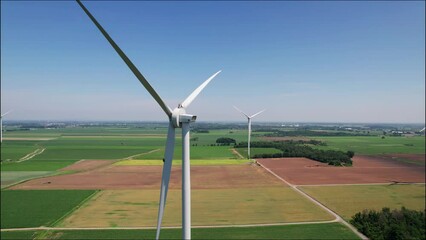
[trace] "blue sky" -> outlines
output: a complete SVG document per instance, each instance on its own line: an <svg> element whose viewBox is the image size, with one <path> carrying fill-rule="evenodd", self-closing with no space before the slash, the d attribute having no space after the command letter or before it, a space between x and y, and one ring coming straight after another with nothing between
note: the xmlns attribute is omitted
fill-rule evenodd
<svg viewBox="0 0 426 240"><path fill-rule="evenodd" d="M85 1L85 5L150 82L167 104L173 108L206 79L218 70L223 70L188 108L188 112L195 114L202 121L243 121L242 116L231 105L236 106L250 114L266 108L266 112L258 116L257 121L296 122L406 122L424 123L425 117L425 2L308 2L191 2ZM23 2L1 1L1 112L14 109L7 119L27 120L166 120L166 116L75 1L39 2L33 1Z"/></svg>

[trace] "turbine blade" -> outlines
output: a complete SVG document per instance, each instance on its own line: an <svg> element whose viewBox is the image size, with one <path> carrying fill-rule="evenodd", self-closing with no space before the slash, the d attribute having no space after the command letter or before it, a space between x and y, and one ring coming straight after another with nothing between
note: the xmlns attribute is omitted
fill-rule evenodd
<svg viewBox="0 0 426 240"><path fill-rule="evenodd" d="M77 2L84 11L88 16L101 32L111 45L134 74L146 89L157 102L166 114L170 117L171 117L172 113L171 109L167 106L161 98L149 83L136 67L120 48L118 46L109 35L97 21L87 9L81 2L80 0L76 0Z"/></svg>
<svg viewBox="0 0 426 240"><path fill-rule="evenodd" d="M11 110L1 115L1 117L3 117L11 112Z"/></svg>
<svg viewBox="0 0 426 240"><path fill-rule="evenodd" d="M214 74L204 82L188 96L180 105L180 106L184 108L188 107L191 103L199 94L207 85L213 78L221 72L221 70Z"/></svg>
<svg viewBox="0 0 426 240"><path fill-rule="evenodd" d="M240 112L248 118L251 118L241 110L239 109L235 106L233 106L236 110Z"/></svg>
<svg viewBox="0 0 426 240"><path fill-rule="evenodd" d="M267 109L265 109L249 117L252 118L258 115L266 110Z"/></svg>
<svg viewBox="0 0 426 240"><path fill-rule="evenodd" d="M157 226L156 239L158 240L160 235L161 227L162 220L164 212L167 196L168 188L170 177L172 164L172 160L174 151L175 139L175 128L170 121L168 130L167 141L165 151L164 164L162 174L162 179L160 193L160 199L158 215Z"/></svg>

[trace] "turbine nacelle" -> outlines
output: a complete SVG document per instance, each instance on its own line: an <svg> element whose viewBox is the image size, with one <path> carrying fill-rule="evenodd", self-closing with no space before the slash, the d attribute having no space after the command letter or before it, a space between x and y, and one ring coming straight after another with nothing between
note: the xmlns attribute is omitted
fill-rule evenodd
<svg viewBox="0 0 426 240"><path fill-rule="evenodd" d="M176 107L172 112L171 121L173 125L175 128L179 128L181 127L181 123L192 122L194 122L195 121L197 117L193 115L187 114L185 108L180 107Z"/></svg>

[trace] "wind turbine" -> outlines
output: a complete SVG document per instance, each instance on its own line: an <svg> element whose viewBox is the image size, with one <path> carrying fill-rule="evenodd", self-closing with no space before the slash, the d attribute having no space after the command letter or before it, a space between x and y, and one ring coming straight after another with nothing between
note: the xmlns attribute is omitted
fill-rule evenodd
<svg viewBox="0 0 426 240"><path fill-rule="evenodd" d="M265 111L266 109L263 110L257 113L250 116L245 113L242 110L238 109L235 105L234 107L235 109L240 112L247 117L248 123L248 159L250 159L250 149L251 133L251 119L256 116Z"/></svg>
<svg viewBox="0 0 426 240"><path fill-rule="evenodd" d="M182 239L191 239L191 216L190 193L190 123L196 121L196 116L186 113L186 109L199 94L215 76L222 71L218 71L205 81L197 88L181 103L173 110L167 106L157 93L125 54L112 39L109 35L81 2L80 0L76 0L80 6L108 41L138 79L145 88L157 102L169 118L169 124L165 152L160 193L160 199L157 226L156 239L159 239L162 221L167 195L172 163L175 141L175 128L182 128Z"/></svg>
<svg viewBox="0 0 426 240"><path fill-rule="evenodd" d="M0 116L0 143L2 143L3 137L2 120L4 116L11 112L12 111L9 111L1 115Z"/></svg>

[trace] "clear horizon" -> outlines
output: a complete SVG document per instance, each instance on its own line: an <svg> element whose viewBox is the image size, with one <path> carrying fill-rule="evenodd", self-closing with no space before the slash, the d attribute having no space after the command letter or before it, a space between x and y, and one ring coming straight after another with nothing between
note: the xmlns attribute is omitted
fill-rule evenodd
<svg viewBox="0 0 426 240"><path fill-rule="evenodd" d="M235 105L250 115L265 108L265 112L255 118L254 122L335 123L378 123L425 124L425 2L142 2L102 2L82 1L89 10L134 63L168 105L173 108L206 79L218 70L224 70L206 88L189 108L188 112L198 116L198 121L205 122L231 121L244 122L244 117L231 106ZM19 120L56 119L52 121L166 121L167 117L80 8L76 2L23 2L1 1L1 111L14 110L2 120Z"/></svg>

